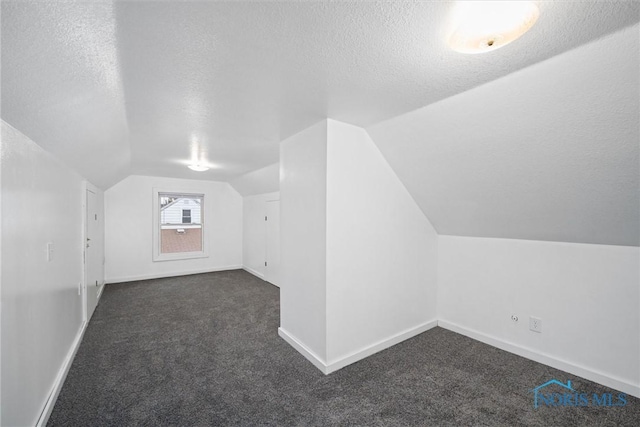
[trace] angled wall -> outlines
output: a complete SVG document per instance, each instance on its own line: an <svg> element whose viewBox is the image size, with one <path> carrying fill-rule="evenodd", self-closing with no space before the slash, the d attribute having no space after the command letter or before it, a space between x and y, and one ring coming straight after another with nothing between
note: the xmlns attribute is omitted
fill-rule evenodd
<svg viewBox="0 0 640 427"><path fill-rule="evenodd" d="M281 271L282 283L281 300L282 320L279 334L325 373L334 371L426 330L436 325L436 279L437 235L431 225L363 129L328 119L283 142L281 146L281 182L280 189L282 254Z"/></svg>
<svg viewBox="0 0 640 427"><path fill-rule="evenodd" d="M281 320L280 335L286 339L319 368L326 359L326 219L327 129L326 121L323 121L281 142L280 155L281 174L280 179L281 255Z"/></svg>
<svg viewBox="0 0 640 427"><path fill-rule="evenodd" d="M436 284L437 234L364 129L333 120L328 120L327 181L327 363L334 369L350 361L349 357L353 354L364 356L373 350L379 350L434 326L436 317Z"/></svg>
<svg viewBox="0 0 640 427"><path fill-rule="evenodd" d="M438 324L498 347L640 397L640 255L637 248L640 243L640 128L637 121L640 114L640 26L636 24L515 73L366 129L439 234L438 255ZM528 325L530 315L543 319L543 333L530 332ZM510 319L513 313L520 318L516 324Z"/></svg>

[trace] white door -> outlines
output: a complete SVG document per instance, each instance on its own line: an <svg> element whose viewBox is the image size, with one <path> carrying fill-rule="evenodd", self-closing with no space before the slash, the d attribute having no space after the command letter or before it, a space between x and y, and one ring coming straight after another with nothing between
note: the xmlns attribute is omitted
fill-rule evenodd
<svg viewBox="0 0 640 427"><path fill-rule="evenodd" d="M279 277L280 253L280 233L279 200L266 202L266 251L265 274L265 279L269 282L277 286L280 285Z"/></svg>
<svg viewBox="0 0 640 427"><path fill-rule="evenodd" d="M85 287L86 309L86 322L90 319L97 305L98 297L98 293L100 285L101 257L98 213L98 209L96 193L88 189L86 191L86 228L85 235L86 239L85 246Z"/></svg>

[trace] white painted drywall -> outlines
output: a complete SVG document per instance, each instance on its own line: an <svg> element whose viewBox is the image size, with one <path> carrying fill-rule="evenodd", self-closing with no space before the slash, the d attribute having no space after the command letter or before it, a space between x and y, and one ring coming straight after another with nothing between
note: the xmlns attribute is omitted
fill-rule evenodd
<svg viewBox="0 0 640 427"><path fill-rule="evenodd" d="M328 124L327 176L327 358L328 364L436 319L437 275L437 234L364 129L329 119Z"/></svg>
<svg viewBox="0 0 640 427"><path fill-rule="evenodd" d="M243 196L259 195L279 191L279 163L276 163L247 173L231 181L230 184Z"/></svg>
<svg viewBox="0 0 640 427"><path fill-rule="evenodd" d="M128 177L105 192L106 232L106 283L126 281L227 269L240 268L242 264L242 198L228 183L133 175ZM205 258L163 261L154 262L152 257L153 249L153 188L163 191L185 192L203 194L205 198L204 215L205 233L209 240L209 256Z"/></svg>
<svg viewBox="0 0 640 427"><path fill-rule="evenodd" d="M327 122L323 121L283 141L280 150L280 163L281 167L280 182L281 247L281 328L321 359L326 361L326 216Z"/></svg>
<svg viewBox="0 0 640 427"><path fill-rule="evenodd" d="M389 162L440 234L638 246L640 242L640 177L638 173L640 158L640 128L637 123L640 112L640 27L635 25L596 41L444 100L367 129Z"/></svg>
<svg viewBox="0 0 640 427"><path fill-rule="evenodd" d="M2 121L1 183L2 187L2 278L1 363L2 417L0 424L8 426L35 425L54 386L55 381L82 327L82 297L78 291L83 278L82 253L83 179L18 131ZM53 255L50 262L46 260L46 245L53 242Z"/></svg>
<svg viewBox="0 0 640 427"><path fill-rule="evenodd" d="M436 317L437 236L432 226L404 187L364 129L332 120L326 120L283 142L281 149L280 209L281 213L281 297L282 317L281 336L324 372L331 372L434 326Z"/></svg>
<svg viewBox="0 0 640 427"><path fill-rule="evenodd" d="M492 344L500 346L500 342L512 345L511 351L522 349L550 357L543 362L553 364L555 360L567 362L562 368L577 372L590 379L631 392L640 393L640 249L633 247L564 243L518 240L440 236L438 253L439 319L477 334L473 337L495 339ZM529 332L529 315L542 318L542 333ZM514 313L519 319L516 324L510 318Z"/></svg>
<svg viewBox="0 0 640 427"><path fill-rule="evenodd" d="M264 280L265 268L266 235L265 216L267 215L266 204L268 200L279 200L279 192L275 192L243 197L243 268Z"/></svg>

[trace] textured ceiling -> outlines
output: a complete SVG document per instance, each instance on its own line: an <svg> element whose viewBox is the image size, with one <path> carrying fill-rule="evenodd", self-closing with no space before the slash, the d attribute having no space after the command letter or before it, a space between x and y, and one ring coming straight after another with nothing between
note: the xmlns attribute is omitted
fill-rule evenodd
<svg viewBox="0 0 640 427"><path fill-rule="evenodd" d="M366 127L441 100L556 55L638 21L638 7L636 2L539 2L541 16L535 27L518 41L486 55L464 55L451 51L446 45L452 2L191 2L176 1L88 2L2 1L2 118L69 164L94 183L106 188L130 173L204 179L230 180L278 161L278 142L326 117ZM191 172L184 166L195 156L202 157L215 167L204 173Z"/></svg>
<svg viewBox="0 0 640 427"><path fill-rule="evenodd" d="M387 159L439 233L443 234L638 246L640 242L640 41L640 27L636 25L584 46L453 97L371 127L368 131Z"/></svg>

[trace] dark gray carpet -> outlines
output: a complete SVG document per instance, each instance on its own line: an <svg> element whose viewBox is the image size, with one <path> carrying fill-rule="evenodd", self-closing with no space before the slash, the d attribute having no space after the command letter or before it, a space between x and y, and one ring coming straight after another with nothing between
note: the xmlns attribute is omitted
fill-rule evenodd
<svg viewBox="0 0 640 427"><path fill-rule="evenodd" d="M580 378L508 353L440 328L434 329L327 376L322 374L276 334L279 321L279 290L243 271L233 271L136 282L108 286L91 321L48 424L52 426L130 426L292 425L307 426L336 425L413 425L586 426L591 425L638 426L640 418L640 400L630 397L626 407L545 407L534 409L530 389L551 379L572 380L575 389L590 393L616 392Z"/></svg>

